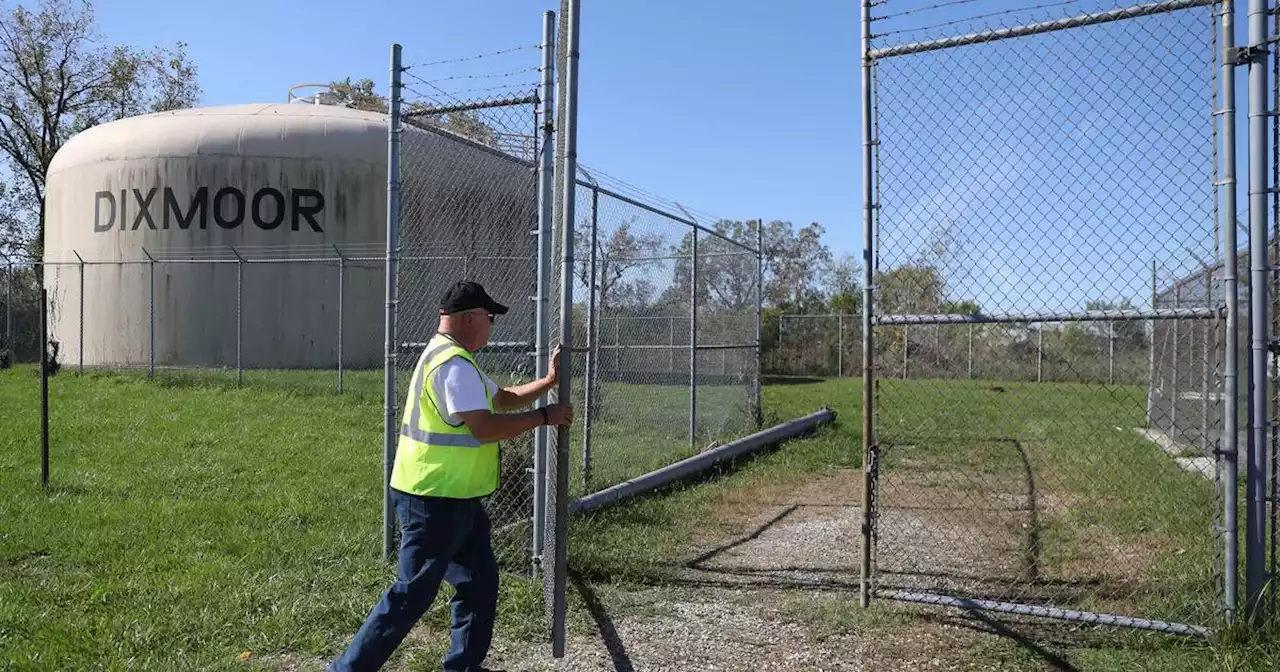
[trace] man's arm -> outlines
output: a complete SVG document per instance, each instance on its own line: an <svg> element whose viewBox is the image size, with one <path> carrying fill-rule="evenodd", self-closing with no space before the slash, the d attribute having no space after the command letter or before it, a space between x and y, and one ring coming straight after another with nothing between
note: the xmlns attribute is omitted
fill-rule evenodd
<svg viewBox="0 0 1280 672"><path fill-rule="evenodd" d="M549 374L543 378L521 385L502 389L493 396L494 409L501 410L507 410L523 408L532 403L545 392L557 384L560 359L560 346L557 346L553 352L549 365Z"/></svg>
<svg viewBox="0 0 1280 672"><path fill-rule="evenodd" d="M457 413L475 438L483 442L502 441L510 439L532 430L544 423L544 411L540 410L509 414L496 414L486 410L476 410ZM562 404L553 404L545 408L547 424L554 426L567 426L572 424L572 408Z"/></svg>
<svg viewBox="0 0 1280 672"><path fill-rule="evenodd" d="M499 410L507 410L523 408L532 403L545 392L553 387L557 381L549 376L522 385L501 389L493 396L494 407Z"/></svg>

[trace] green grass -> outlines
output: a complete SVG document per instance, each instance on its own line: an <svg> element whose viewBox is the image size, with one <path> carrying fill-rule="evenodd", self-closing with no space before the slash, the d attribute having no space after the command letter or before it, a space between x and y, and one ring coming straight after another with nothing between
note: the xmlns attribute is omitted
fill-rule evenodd
<svg viewBox="0 0 1280 672"><path fill-rule="evenodd" d="M1209 526L1213 508L1212 484L1184 471L1134 431L1143 421L1144 390L1071 384L1003 384L999 392L989 383L962 381L883 381L879 391L883 482L909 483L920 476L951 474L950 487L972 506L992 491L1025 493L1029 466L1040 500L1037 566L1041 583L1070 576L1071 563L1087 563L1086 575L1101 583L1083 589L1067 607L1214 624L1213 543ZM693 488L685 485L583 518L571 526L570 565L598 582L647 587L675 582L677 568L700 550L688 530L716 527L715 508L768 488L798 486L839 469L860 466L860 380L846 380L766 387L766 407L778 418L795 418L826 404L841 414L838 423L812 438L747 461ZM1108 628L1087 628L1088 635L1072 640L1063 656L1086 669L1274 669L1280 661L1276 639L1225 633L1208 641ZM855 595L846 595L821 608L794 611L822 636L900 625L902 618L881 619L861 612ZM1138 540L1137 556L1108 557L1111 539ZM937 545L972 543L960 527L935 533ZM1036 659L1017 645L1005 646L1032 667ZM1047 495L1071 501L1056 510L1045 505ZM922 498L910 503L924 507L956 504ZM1016 585L1016 574L996 575L996 584ZM1003 522L1021 529L1026 518ZM727 537L741 535L741 530L723 529ZM972 513L953 514L958 524ZM1037 591L1024 584L1028 597Z"/></svg>
<svg viewBox="0 0 1280 672"><path fill-rule="evenodd" d="M49 491L39 489L38 380L29 366L0 373L0 669L246 669L237 656L250 650L252 663L287 656L327 659L341 649L395 573L379 557L382 406L380 372L349 372L342 397L335 395L336 372L246 372L244 390L237 387L235 373L163 372L152 382L136 374L64 373L51 380L52 473ZM1131 430L1141 422L1142 390L1063 385L1007 386L1003 394L970 382L886 381L881 388L881 433L887 447L882 465L887 476L919 470L921 450L928 469L964 470L976 477L1021 483L1023 456L1001 439L1018 438L1043 491L1073 496L1078 507L1043 519L1041 569L1052 576L1074 557L1100 545L1087 531L1148 535L1153 550L1149 580L1157 587L1119 601L1084 603L1081 608L1127 607L1138 613L1201 614L1208 548L1202 524L1210 505L1204 486ZM654 495L577 518L570 524L570 568L606 605L633 613L661 612L665 584L698 548L689 530L732 538L742 530L712 514L727 502L749 503L762 488L796 487L827 474L860 466L860 388L857 379L766 386L768 424L831 407L841 416L817 435ZM668 413L676 427L652 421L672 405L687 409L687 392L678 388L609 385L604 388L591 490L688 455L687 413ZM1085 669L1262 669L1280 662L1274 640L1232 632L1208 642L1102 629L1070 645L1063 656ZM513 572L504 574L499 631L503 637L542 639L541 584ZM793 609L791 617L811 621L818 636L909 626L911 618L860 611L855 595L817 609ZM432 669L443 650L447 628L447 587L428 616L429 638L412 641L399 655L411 669ZM699 390L709 409L740 403L740 391ZM571 590L570 613L575 629L588 627L581 596ZM580 426L574 434L575 462L581 446Z"/></svg>
<svg viewBox="0 0 1280 672"><path fill-rule="evenodd" d="M236 657L244 651L331 657L350 638L395 572L380 559L381 403L374 397L302 394L292 390L236 389L223 385L150 383L135 376L62 374L50 380L51 474L48 492L39 487L38 381L30 367L0 372L0 509L0 660L19 669L244 669ZM540 584L513 575L503 580L502 629L533 637L541 623ZM439 632L447 631L447 602L439 598L428 619Z"/></svg>

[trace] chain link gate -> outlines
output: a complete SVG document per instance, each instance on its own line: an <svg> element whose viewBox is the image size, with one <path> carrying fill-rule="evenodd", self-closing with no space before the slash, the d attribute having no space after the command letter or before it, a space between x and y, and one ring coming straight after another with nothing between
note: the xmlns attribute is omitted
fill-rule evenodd
<svg viewBox="0 0 1280 672"><path fill-rule="evenodd" d="M1234 539L1230 535L1235 507L1230 455L1236 442L1228 333L1236 326L1233 274L1221 272L1235 245L1233 202L1220 219L1219 179L1217 117L1232 123L1219 102L1221 2L1177 0L1126 7L1097 6L1085 14L883 47L878 27L869 2L863 2L865 270L864 361L864 506L863 605L872 597L1184 633L1206 633L1234 603ZM937 331L931 338L959 345L971 336L1016 365L981 371L905 370L902 364L919 328ZM1133 355L1117 365L1116 343ZM949 309L964 301L976 304L965 312Z"/></svg>
<svg viewBox="0 0 1280 672"><path fill-rule="evenodd" d="M480 367L500 386L526 382L546 370L536 351L544 342L538 328L546 288L540 281L541 209L539 182L546 177L542 157L546 142L539 130L541 92L537 80L521 86L505 86L487 96L463 99L444 92L409 66L394 61L391 112L394 128L391 182L399 187L395 199L398 212L388 210L395 225L388 266L389 295L387 420L389 445L386 458L389 469L400 419L395 410L403 402L416 364L439 324L438 303L445 290L459 280L475 280L510 311L495 321L489 344L475 354ZM528 434L502 444L499 489L484 502L492 523L495 557L507 571L528 572L535 510L535 436ZM384 511L384 557L395 549L394 512Z"/></svg>

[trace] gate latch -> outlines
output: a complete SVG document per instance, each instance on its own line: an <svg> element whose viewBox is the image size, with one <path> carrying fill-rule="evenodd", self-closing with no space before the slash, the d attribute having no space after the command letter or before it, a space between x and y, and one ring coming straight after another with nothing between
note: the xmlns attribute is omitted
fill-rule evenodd
<svg viewBox="0 0 1280 672"><path fill-rule="evenodd" d="M1232 48L1228 50L1226 62L1231 65L1240 65L1250 63L1257 60L1261 60L1269 52L1264 46L1258 45L1253 45L1249 46Z"/></svg>

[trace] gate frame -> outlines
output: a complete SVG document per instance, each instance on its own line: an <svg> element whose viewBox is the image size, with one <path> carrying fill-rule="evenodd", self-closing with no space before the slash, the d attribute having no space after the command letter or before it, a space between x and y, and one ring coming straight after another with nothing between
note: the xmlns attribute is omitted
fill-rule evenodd
<svg viewBox="0 0 1280 672"><path fill-rule="evenodd" d="M874 326L1017 321L1084 321L1102 319L1221 319L1217 311L1190 309L1126 311L1126 315L1075 313L1052 315L876 315L874 301L879 205L875 168L878 164L879 139L877 111L872 107L877 64L880 59L1212 6L1220 43L1216 59L1223 102L1212 114L1221 118L1222 175L1212 186L1221 189L1223 230L1223 246L1232 256L1240 252L1236 240L1235 112L1234 69L1241 65L1249 66L1249 209L1251 274L1249 423L1247 473L1246 544L1247 610L1252 618L1259 615L1266 578L1264 539L1267 522L1265 480L1267 432L1273 430L1267 420L1267 292L1253 292L1252 287L1269 287L1266 236L1267 198L1265 138L1266 123L1276 124L1274 114L1265 109L1267 44L1277 39L1266 34L1271 0L1249 0L1249 48L1234 48L1234 0L1164 0L1025 25L873 49L871 44L872 0L861 0L861 54L864 302L862 320L863 510L860 591L861 607L868 608L871 597L1161 631L1179 634L1213 634L1212 627L1000 601L961 598L923 592L874 588L873 554L878 542L877 515L880 447L875 435L876 423L873 332ZM1236 510L1238 432L1235 413L1223 413L1223 441L1215 455L1225 478L1218 501L1222 508L1223 561L1221 610L1226 624L1236 620L1237 527ZM1238 406L1238 282L1236 264L1226 264L1223 275L1226 327L1223 383L1226 409ZM1279 53L1272 66L1280 70Z"/></svg>

